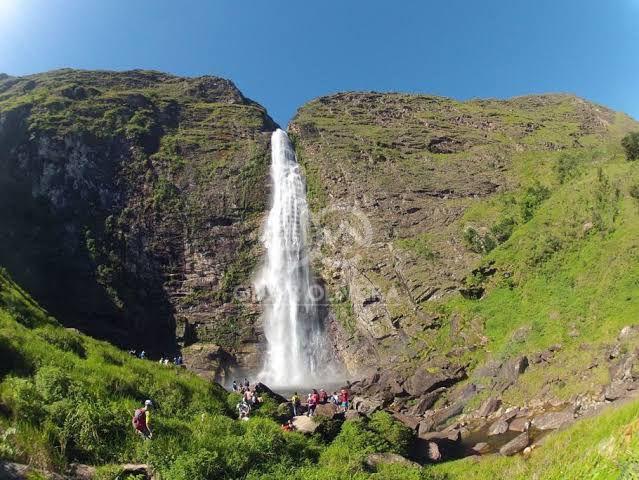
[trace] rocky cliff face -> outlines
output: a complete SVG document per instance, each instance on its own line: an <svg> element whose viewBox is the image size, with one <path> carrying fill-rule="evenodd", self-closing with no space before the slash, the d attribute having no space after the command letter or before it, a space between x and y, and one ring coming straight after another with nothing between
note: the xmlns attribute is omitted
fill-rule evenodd
<svg viewBox="0 0 639 480"><path fill-rule="evenodd" d="M622 303L603 301L629 291L621 279L631 274L632 257L615 263L613 275L603 257L592 255L608 242L630 243L637 221L631 185L639 180L636 167L623 158L618 144L622 134L639 126L628 117L570 95L539 95L503 100L476 100L461 102L433 96L367 93L344 93L316 99L301 108L289 126L307 177L310 200L315 212L315 269L327 285L335 345L351 372L367 373L384 367L356 389L376 398L377 405L395 408L403 414L438 415L442 424L492 395L511 404L575 401L577 395L591 395L602 402L609 379L607 353L622 325L633 322ZM596 284L597 271L611 279L604 286ZM426 388L418 388L423 378L436 379Z"/></svg>
<svg viewBox="0 0 639 480"><path fill-rule="evenodd" d="M27 77L1 77L0 83L0 263L57 318L90 334L125 347L159 353L173 353L177 343L206 345L208 369L223 357L226 363L255 367L259 361L258 347L261 333L258 313L252 304L236 302L235 291L249 288L249 277L259 255L257 238L262 214L267 205L270 133L276 126L262 107L244 97L231 82L217 77L183 78L150 71L108 72L61 70Z"/></svg>

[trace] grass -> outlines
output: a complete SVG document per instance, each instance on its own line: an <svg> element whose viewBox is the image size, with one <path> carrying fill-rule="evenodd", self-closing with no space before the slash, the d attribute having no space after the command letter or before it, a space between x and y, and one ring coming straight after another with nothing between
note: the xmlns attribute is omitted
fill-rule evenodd
<svg viewBox="0 0 639 480"><path fill-rule="evenodd" d="M25 463L39 469L63 472L72 461L98 466L97 478L107 480L119 478L119 463L148 463L161 478L174 480L247 479L311 478L404 479L427 480L433 478L424 468L383 465L378 472L369 472L363 464L367 453L386 452L408 453L412 433L385 413L378 413L369 419L332 425L334 440L325 440L320 434L311 437L281 431L278 403L267 397L248 422L234 420L237 394L228 394L216 384L207 382L186 371L158 366L155 362L138 359L106 343L63 328L10 279L4 270L0 270L0 458ZM153 440L145 442L134 433L130 423L132 412L148 397L155 403L152 415Z"/></svg>

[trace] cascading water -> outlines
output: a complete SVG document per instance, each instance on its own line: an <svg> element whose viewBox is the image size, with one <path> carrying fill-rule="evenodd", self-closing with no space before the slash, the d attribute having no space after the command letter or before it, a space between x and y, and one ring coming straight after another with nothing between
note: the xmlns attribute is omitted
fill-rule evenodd
<svg viewBox="0 0 639 480"><path fill-rule="evenodd" d="M310 221L304 182L293 148L286 133L279 128L272 135L272 153L271 176L273 186L272 203L262 240L267 252L265 264L256 283L256 289L265 306L264 329L268 346L263 370L259 376L260 380L270 385L282 387L309 385L327 376L332 364L330 352L314 295L321 290L314 283L309 264L307 243Z"/></svg>

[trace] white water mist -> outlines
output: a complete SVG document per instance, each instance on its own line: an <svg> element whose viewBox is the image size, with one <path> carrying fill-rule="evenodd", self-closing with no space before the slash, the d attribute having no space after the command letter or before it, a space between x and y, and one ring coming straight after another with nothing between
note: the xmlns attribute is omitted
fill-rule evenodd
<svg viewBox="0 0 639 480"><path fill-rule="evenodd" d="M304 181L291 143L286 133L279 128L272 135L272 152L271 177L273 187L272 202L262 240L266 250L265 263L256 283L256 289L265 306L264 329L267 341L267 351L260 381L277 387L310 385L326 377L332 369L331 353L319 315L316 298L321 290L314 283L309 264L307 245L310 220Z"/></svg>

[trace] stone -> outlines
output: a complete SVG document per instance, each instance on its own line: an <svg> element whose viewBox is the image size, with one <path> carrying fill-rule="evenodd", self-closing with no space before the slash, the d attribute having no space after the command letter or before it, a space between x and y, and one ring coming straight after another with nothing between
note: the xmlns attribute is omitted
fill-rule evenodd
<svg viewBox="0 0 639 480"><path fill-rule="evenodd" d="M407 380L403 386L408 393L413 396L420 396L441 387L449 387L466 378L466 373L464 367L449 367L451 368L441 369L436 373L432 373L424 368L419 369Z"/></svg>
<svg viewBox="0 0 639 480"><path fill-rule="evenodd" d="M260 382L259 382L252 387L258 395L265 395L273 399L279 403L285 403L289 400L277 393L273 391L266 385Z"/></svg>
<svg viewBox="0 0 639 480"><path fill-rule="evenodd" d="M570 411L564 411L562 412L548 412L535 417L532 421L532 426L539 430L552 430L557 429L574 421L574 414Z"/></svg>
<svg viewBox="0 0 639 480"><path fill-rule="evenodd" d="M411 467L420 468L419 464L408 459L399 454L386 452L388 453L375 453L369 454L365 457L364 462L365 466L372 471L376 471L379 465L386 464L393 464Z"/></svg>
<svg viewBox="0 0 639 480"><path fill-rule="evenodd" d="M306 415L300 415L302 416L297 416L293 418L293 424L296 430L296 431L307 434L311 434L315 432L319 425L319 423L315 422L312 417L304 416Z"/></svg>
<svg viewBox="0 0 639 480"><path fill-rule="evenodd" d="M522 432L527 431L531 423L529 419L525 417L517 417L510 422L508 426L508 430L518 432Z"/></svg>
<svg viewBox="0 0 639 480"><path fill-rule="evenodd" d="M446 389L445 387L440 387L431 392L427 393L423 395L419 398L419 402L410 410L411 415L415 415L417 416L422 415L434 405L437 400Z"/></svg>
<svg viewBox="0 0 639 480"><path fill-rule="evenodd" d="M436 442L428 442L427 447L427 457L430 461L437 462L441 460L442 459L442 455Z"/></svg>
<svg viewBox="0 0 639 480"><path fill-rule="evenodd" d="M509 426L507 421L503 417L498 419L498 420L491 424L488 430L488 435L490 436L499 435L504 433L508 430Z"/></svg>
<svg viewBox="0 0 639 480"><path fill-rule="evenodd" d="M434 426L434 422L433 422L432 418L426 418L420 422L417 428L417 432L419 437L422 437L433 430Z"/></svg>
<svg viewBox="0 0 639 480"><path fill-rule="evenodd" d="M331 403L327 403L325 404L319 404L316 406L315 415L325 417L331 419L335 418L339 413L339 408L335 405Z"/></svg>
<svg viewBox="0 0 639 480"><path fill-rule="evenodd" d="M622 328L618 336L618 340L626 340L633 337L637 336L639 332L639 326L635 325L629 325Z"/></svg>
<svg viewBox="0 0 639 480"><path fill-rule="evenodd" d="M491 452L491 448L489 444L485 442L480 442L476 444L470 449L474 452L480 455L483 455Z"/></svg>
<svg viewBox="0 0 639 480"><path fill-rule="evenodd" d="M413 431L417 430L419 425L423 418L414 416L401 414L402 413L394 413L392 416L397 420Z"/></svg>
<svg viewBox="0 0 639 480"><path fill-rule="evenodd" d="M523 450L528 446L530 441L528 432L524 432L519 435L501 447L499 451L500 454L506 456L510 456L515 454Z"/></svg>
<svg viewBox="0 0 639 480"><path fill-rule="evenodd" d="M477 416L482 417L487 417L491 414L498 410L502 402L500 398L494 397L490 397L485 400L477 411Z"/></svg>
<svg viewBox="0 0 639 480"><path fill-rule="evenodd" d="M344 420L347 421L353 421L364 417L363 416L360 412L350 409L352 410L347 410L344 414Z"/></svg>
<svg viewBox="0 0 639 480"><path fill-rule="evenodd" d="M353 408L360 413L366 415L370 415L375 412L382 409L383 403L381 400L373 398L355 397L352 400Z"/></svg>

